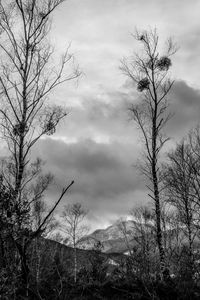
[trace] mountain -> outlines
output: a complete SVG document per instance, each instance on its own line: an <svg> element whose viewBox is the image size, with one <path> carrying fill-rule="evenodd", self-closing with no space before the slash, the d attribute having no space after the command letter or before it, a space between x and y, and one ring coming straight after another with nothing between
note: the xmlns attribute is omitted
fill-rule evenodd
<svg viewBox="0 0 200 300"><path fill-rule="evenodd" d="M152 233L154 234L155 230L154 225L150 223L145 225L141 223L131 220L127 221L118 221L113 224L105 229L99 229L81 239L81 243L79 243L79 247L83 249L89 250L94 249L95 244L100 241L103 247L102 252L109 254L110 253L128 254L133 247L138 245L137 241L142 237L142 228L146 227L145 231L150 240L152 239ZM163 234L163 238L165 238L167 245L169 242L169 247L174 246L178 243L184 245L188 245L188 240L186 236L186 230L183 226L179 226L178 233L179 237L177 242L177 228L169 229ZM194 239L194 247L199 249L200 245L200 239L197 234Z"/></svg>
<svg viewBox="0 0 200 300"><path fill-rule="evenodd" d="M124 253L128 251L128 250L127 241L129 245L132 246L136 243L133 239L134 231L134 226L135 222L130 220L128 221L118 221L113 224L105 229L100 229L96 230L92 233L82 238L79 247L86 249L93 249L95 244L99 241L100 241L103 246L103 250L102 251L106 253ZM126 237L126 239L123 232L125 229Z"/></svg>

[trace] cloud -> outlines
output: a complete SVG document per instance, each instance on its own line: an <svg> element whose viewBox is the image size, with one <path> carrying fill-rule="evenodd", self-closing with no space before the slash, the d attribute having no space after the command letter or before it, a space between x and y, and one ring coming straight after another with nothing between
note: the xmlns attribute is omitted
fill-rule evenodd
<svg viewBox="0 0 200 300"><path fill-rule="evenodd" d="M119 69L120 59L138 51L138 44L131 35L135 28L147 29L157 27L161 42L172 35L180 48L173 59L172 75L176 80L170 96L171 100L170 110L175 114L166 127L167 133L176 140L184 136L187 132L199 119L200 112L199 85L199 53L199 19L200 1L194 0L192 4L187 0L180 1L176 0L172 1L156 0L149 1L143 0L75 0L63 2L56 12L50 37L55 44L56 53L61 53L72 40L71 52L73 52L84 74L80 80L78 86L73 83L67 82L55 90L51 98L52 102L64 105L70 113L61 124L53 137L41 140L35 148L33 154L40 156L46 161L46 166L55 176L55 184L48 192L48 202L55 200L59 192L71 179L75 179L75 183L65 201L80 201L87 205L91 212L90 217L92 221L100 224L105 219L110 220L126 212L134 205L147 200L147 194L143 177L140 177L133 165L140 156L142 148L139 132L134 122L130 121L127 109L131 103L136 103L138 95L133 84L125 78Z"/></svg>
<svg viewBox="0 0 200 300"><path fill-rule="evenodd" d="M170 96L170 111L174 112L174 116L167 125L167 129L169 133L173 138L178 139L186 135L188 131L199 123L200 107L200 90L194 88L190 86L184 81L176 81L172 89Z"/></svg>
<svg viewBox="0 0 200 300"><path fill-rule="evenodd" d="M189 86L186 82L182 81L176 81L174 85L173 90L174 97L177 103L177 104L189 109L193 108L195 111L196 107L199 107L200 101L200 90L195 89Z"/></svg>
<svg viewBox="0 0 200 300"><path fill-rule="evenodd" d="M73 177L77 181L77 185L73 192L83 195L89 195L97 198L102 196L109 197L115 195L123 194L137 188L142 188L135 175L135 171L132 165L136 157L135 156L138 150L137 148L130 144L125 145L117 143L105 144L100 144L90 140L84 140L71 144L67 144L61 141L55 141L49 138L48 139L42 140L37 147L37 154L44 158L47 163L48 168L58 174L57 184L62 187L65 183L67 178ZM131 155L132 151L135 155Z"/></svg>
<svg viewBox="0 0 200 300"><path fill-rule="evenodd" d="M138 200L136 196L144 192L145 186L132 164L137 158L138 147L131 144L124 145L116 142L109 144L100 144L90 140L84 140L71 144L67 144L61 141L56 141L49 138L40 141L35 150L36 154L46 160L46 168L51 171L55 177L55 185L50 190L48 196L50 202L55 199L59 192L71 179L75 180L75 184L71 189L69 199L74 202L78 201L85 204L91 210L91 214L103 217L103 215L112 216L116 217L128 212Z"/></svg>
<svg viewBox="0 0 200 300"><path fill-rule="evenodd" d="M119 75L118 67L120 58L138 50L138 46L131 34L136 27L145 29L157 27L162 42L169 36L173 36L180 48L176 56L175 76L192 82L195 75L195 81L198 80L197 74L198 68L195 69L195 60L197 66L199 61L199 45L198 41L199 31L199 17L200 3L198 0L194 0L192 4L187 0L182 1L180 6L180 0L169 1L159 0L147 1L135 0L94 0L75 0L73 1L65 1L55 14L54 25L52 29L52 37L56 40L56 44L63 49L67 41L72 41L75 54L87 77L86 81L88 85L95 89L97 84L111 85L118 87L122 80ZM193 72L187 72L190 68ZM187 23L187 27L182 25Z"/></svg>
<svg viewBox="0 0 200 300"><path fill-rule="evenodd" d="M59 127L56 136L72 140L91 139L100 142L108 142L117 141L122 143L130 142L137 143L135 139L138 135L135 133L133 124L129 121L128 109L132 101L134 101L134 88L126 89L122 87L118 92L110 88L109 90L102 88L94 97L83 95L79 102L79 105L67 109L70 113L64 122Z"/></svg>
<svg viewBox="0 0 200 300"><path fill-rule="evenodd" d="M55 136L41 140L35 149L35 153L45 159L47 167L55 176L55 184L49 192L48 196L51 202L71 178L76 181L70 192L68 201L84 203L91 211L90 217L93 221L97 219L113 219L128 212L134 205L143 203L148 200L147 192L144 178L140 175L137 169L133 166L140 157L144 146L139 137L140 135L133 121L128 122L128 114L127 109L131 101L136 102L138 93L133 92L134 87L127 82L122 88L122 91L105 90L100 94L93 98L86 99L83 97L80 105L74 108L64 124L60 128ZM200 110L199 91L191 87L184 81L177 81L174 85L170 96L171 102L170 108L175 114L166 127L166 132L175 140L184 136L193 125L198 121Z"/></svg>

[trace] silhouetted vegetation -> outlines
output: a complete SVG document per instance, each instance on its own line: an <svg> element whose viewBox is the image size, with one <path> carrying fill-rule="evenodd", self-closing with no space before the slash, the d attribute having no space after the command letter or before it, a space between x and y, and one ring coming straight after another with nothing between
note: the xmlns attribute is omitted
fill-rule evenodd
<svg viewBox="0 0 200 300"><path fill-rule="evenodd" d="M65 206L60 223L52 216L56 208L74 182L73 180L62 190L60 195L51 208L47 207L44 200L45 193L52 182L53 174L44 174L43 163L40 158L33 160L31 149L43 135L53 135L59 123L68 114L63 107L48 104L48 94L63 82L76 79L80 74L68 49L61 59L61 63L57 70L49 65L53 50L47 38L50 27L50 15L64 0L27 1L11 0L0 4L1 15L0 24L0 47L1 51L0 72L0 116L1 136L8 150L8 156L2 159L0 174L0 299L7 300L29 299L33 300L104 299L169 300L200 299L200 182L200 132L198 127L194 130L168 154L168 160L162 164L161 151L168 140L164 133L163 129L171 116L168 112L168 102L167 97L174 83L166 76L172 64L171 56L175 51L172 41L168 39L167 50L160 56L158 49L158 36L156 31L137 33L136 38L143 45L145 57L136 56L134 61L124 60L122 68L128 77L136 83L137 92L144 95L144 102L131 108L131 114L142 132L145 143L145 159L141 167L149 182L149 194L154 206L141 206L131 210L132 224L128 229L126 221L119 222L117 229L122 233L118 243L124 243L123 247L110 251L105 251L103 242L94 238L93 249L84 249L84 238L88 229L82 222L88 213L79 202ZM71 63L72 70L66 76L64 68ZM60 231L55 234L55 229Z"/></svg>

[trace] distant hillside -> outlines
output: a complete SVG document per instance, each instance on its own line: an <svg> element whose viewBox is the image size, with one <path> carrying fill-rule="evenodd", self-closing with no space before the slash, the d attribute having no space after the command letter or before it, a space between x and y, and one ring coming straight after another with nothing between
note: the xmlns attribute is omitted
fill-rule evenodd
<svg viewBox="0 0 200 300"><path fill-rule="evenodd" d="M97 241L101 242L103 246L103 252L108 253L123 253L127 251L128 249L123 232L121 229L121 222L118 221L113 224L105 229L100 229L96 230L92 233L86 236L81 240L80 247L84 248L85 249L92 249ZM135 243L133 239L134 231L134 226L135 222L130 220L128 221L123 221L122 225L126 228L126 235L130 246L133 246Z"/></svg>
<svg viewBox="0 0 200 300"><path fill-rule="evenodd" d="M73 248L60 243L53 240L42 238L40 238L37 243L41 244L40 245L40 254L42 258L42 261L44 265L49 265L53 261L58 258L62 263L63 267L69 268L69 266L73 266L74 249ZM77 247L77 261L79 266L89 265L88 264L88 263L93 255L95 255L95 251L93 250L87 249L78 249ZM106 260L108 264L114 265L120 263L125 257L126 256L120 253L113 253L109 252L111 253L101 253L100 256ZM33 254L34 250L34 241L31 248L30 246L30 253Z"/></svg>
<svg viewBox="0 0 200 300"><path fill-rule="evenodd" d="M122 223L119 221L110 226L105 229L100 229L96 230L92 233L84 237L79 245L81 248L88 249L93 249L94 245L99 241L102 243L103 247L102 251L105 253L128 253L129 249L137 245L135 237L136 235L136 227L139 226L140 228L140 224L134 221L128 220L130 221L123 221ZM170 238L171 243L175 245L177 243L176 236L176 230L167 230L164 235L168 238ZM179 241L182 245L187 244L187 239L185 235L185 231L184 227L179 227ZM194 246L199 249L200 240L197 234L194 240ZM127 240L126 240L121 227L126 228L126 236ZM153 225L148 225L149 227L153 229Z"/></svg>

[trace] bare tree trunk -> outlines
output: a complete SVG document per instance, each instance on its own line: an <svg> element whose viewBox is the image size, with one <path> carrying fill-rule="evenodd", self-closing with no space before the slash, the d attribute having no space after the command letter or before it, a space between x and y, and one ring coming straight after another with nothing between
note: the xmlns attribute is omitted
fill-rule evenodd
<svg viewBox="0 0 200 300"><path fill-rule="evenodd" d="M76 241L76 221L74 218L73 235L73 246L74 262L74 281L76 284L77 280L77 256Z"/></svg>
<svg viewBox="0 0 200 300"><path fill-rule="evenodd" d="M30 271L28 265L26 250L26 246L21 245L17 242L15 243L18 250L19 256L20 254L21 268L21 273L22 285L24 286L26 298L27 297L29 296L29 275Z"/></svg>
<svg viewBox="0 0 200 300"><path fill-rule="evenodd" d="M188 215L188 220L187 229L188 233L189 249L189 271L191 279L192 279L193 274L194 270L194 264L193 249L192 231L191 227L191 223ZM188 213L189 215L189 212Z"/></svg>
<svg viewBox="0 0 200 300"><path fill-rule="evenodd" d="M76 284L77 280L77 247L81 239L88 231L88 227L81 224L86 216L88 212L88 211L84 209L80 203L70 204L66 206L65 207L62 216L63 220L63 224L62 224L61 228L66 235L67 233L67 238L69 239L69 243L72 245L73 249L73 271L74 281Z"/></svg>
<svg viewBox="0 0 200 300"><path fill-rule="evenodd" d="M155 204L156 220L156 231L157 243L159 251L160 263L160 268L161 274L162 274L165 268L165 256L164 252L163 241L161 225L161 214L160 199L158 182L157 167L157 157L156 153L157 145L157 132L156 128L157 112L157 101L155 104L155 115L153 119L152 140L152 173L153 187Z"/></svg>
<svg viewBox="0 0 200 300"><path fill-rule="evenodd" d="M159 38L156 30L150 32L145 31L140 34L136 31L136 39L142 43L145 54L138 55L137 53L134 58L123 60L121 68L126 75L137 84L137 90L143 94L143 98L139 105L134 105L129 109L132 112L133 118L138 124L143 136L145 145L145 163L140 167L149 180L151 185L149 188L150 192L149 196L153 199L155 205L156 223L156 237L159 254L160 267L161 277L165 267L165 256L163 242L161 223L160 191L159 164L159 155L163 146L168 140L163 133L163 128L172 115L167 112L168 103L166 97L174 83L167 76L168 70L171 65L171 61L169 57L176 51L171 40L168 41L167 51L165 56L160 56L158 44Z"/></svg>

